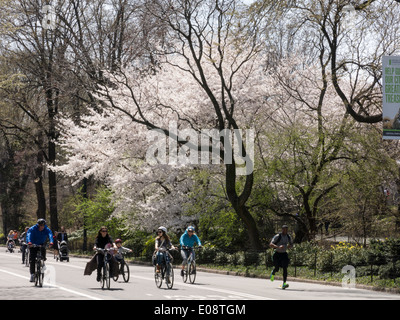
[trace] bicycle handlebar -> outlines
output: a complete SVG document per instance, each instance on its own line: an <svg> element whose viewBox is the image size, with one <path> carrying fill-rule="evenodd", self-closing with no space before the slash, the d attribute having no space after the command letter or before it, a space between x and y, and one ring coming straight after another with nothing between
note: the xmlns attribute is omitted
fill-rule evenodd
<svg viewBox="0 0 400 320"><path fill-rule="evenodd" d="M103 253L106 252L113 250L115 250L113 248L105 249L100 248L96 248L94 251Z"/></svg>
<svg viewBox="0 0 400 320"><path fill-rule="evenodd" d="M45 247L42 245L30 244L31 247L38 248Z"/></svg>
<svg viewBox="0 0 400 320"><path fill-rule="evenodd" d="M181 246L181 249L186 250L195 249L195 247L185 246ZM202 247L203 246L198 246L197 249L201 249Z"/></svg>

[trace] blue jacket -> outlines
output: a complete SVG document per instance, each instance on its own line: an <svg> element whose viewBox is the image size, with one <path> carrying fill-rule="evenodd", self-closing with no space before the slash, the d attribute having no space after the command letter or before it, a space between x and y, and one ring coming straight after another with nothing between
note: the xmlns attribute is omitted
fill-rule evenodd
<svg viewBox="0 0 400 320"><path fill-rule="evenodd" d="M50 229L49 229L46 224L44 228L42 231L39 231L39 228L37 224L33 226L27 231L26 241L27 243L31 242L31 243L36 245L40 245L44 244L47 238L49 238L49 241L52 245L53 241L53 235Z"/></svg>
<svg viewBox="0 0 400 320"><path fill-rule="evenodd" d="M198 246L201 246L201 244L200 240L197 235L193 234L190 238L188 232L187 233L187 229L184 234L180 237L180 245L183 246L193 247L196 242Z"/></svg>

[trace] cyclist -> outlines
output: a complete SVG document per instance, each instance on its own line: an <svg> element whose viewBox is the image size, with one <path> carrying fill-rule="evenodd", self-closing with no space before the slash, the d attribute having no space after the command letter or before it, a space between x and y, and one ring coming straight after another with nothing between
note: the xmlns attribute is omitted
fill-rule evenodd
<svg viewBox="0 0 400 320"><path fill-rule="evenodd" d="M112 247L117 248L113 246L113 241L108 232L107 228L103 225L98 232L98 234L95 240L95 242L93 250L96 251L98 248L103 249L108 249ZM102 254L96 254L97 268L97 281L100 282L101 278L101 271L103 267L104 261L104 255Z"/></svg>
<svg viewBox="0 0 400 320"><path fill-rule="evenodd" d="M27 244L26 240L27 232L29 229L30 228L26 227L24 232L21 234L19 239L20 243L21 244L20 249L22 253L22 262L24 265L25 261L25 257Z"/></svg>
<svg viewBox="0 0 400 320"><path fill-rule="evenodd" d="M188 247L188 249L181 249L182 263L181 276L185 275L184 274L184 269L187 263L187 261L191 253L193 256L193 260L195 260L195 253L193 249L194 244L197 244L200 248L201 246L201 242L197 235L195 233L195 229L193 226L189 226L185 231L180 238L180 245L183 247Z"/></svg>
<svg viewBox="0 0 400 320"><path fill-rule="evenodd" d="M175 247L173 246L167 233L167 229L165 227L161 226L158 229L157 233L158 235L155 240L156 260L156 272L159 273L161 269L161 266L163 262L168 260L169 259L169 255L167 251L167 249L175 249Z"/></svg>
<svg viewBox="0 0 400 320"><path fill-rule="evenodd" d="M120 239L116 239L115 244L117 248L116 254L114 256L116 260L120 263L123 261L123 253L130 252L131 254L132 250L131 249L123 247L122 244L122 240Z"/></svg>
<svg viewBox="0 0 400 320"><path fill-rule="evenodd" d="M28 229L27 233L26 238L27 243L30 249L30 282L34 282L35 266L35 262L37 254L39 248L31 246L34 245L42 245L41 250L42 256L46 261L46 251L44 246L43 246L47 238L49 239L50 247L53 245L53 236L51 230L47 227L45 219L40 218L42 219L38 219L37 224Z"/></svg>

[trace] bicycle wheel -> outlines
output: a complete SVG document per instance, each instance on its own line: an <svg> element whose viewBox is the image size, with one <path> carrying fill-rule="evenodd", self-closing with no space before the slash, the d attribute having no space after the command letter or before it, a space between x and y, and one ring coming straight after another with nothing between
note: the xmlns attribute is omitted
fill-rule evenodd
<svg viewBox="0 0 400 320"><path fill-rule="evenodd" d="M192 285L195 281L196 277L196 266L195 261L191 261L191 262L189 266L189 280Z"/></svg>
<svg viewBox="0 0 400 320"><path fill-rule="evenodd" d="M105 276L106 272L106 268L103 264L101 277L100 284L100 285L103 290L106 284ZM103 263L104 265L104 262Z"/></svg>
<svg viewBox="0 0 400 320"><path fill-rule="evenodd" d="M111 278L110 269L110 265L108 262L106 265L105 280L107 289L110 289Z"/></svg>
<svg viewBox="0 0 400 320"><path fill-rule="evenodd" d="M162 280L161 269L159 273L157 273L157 267L155 266L154 272L155 282L157 287L160 288L162 285Z"/></svg>
<svg viewBox="0 0 400 320"><path fill-rule="evenodd" d="M168 270L166 270L167 275L166 276L166 282L168 289L172 289L174 281L174 274L173 265L170 263L169 262L166 268L168 268ZM167 272L168 271L170 272Z"/></svg>
<svg viewBox="0 0 400 320"><path fill-rule="evenodd" d="M128 267L127 263L124 263L122 268L122 272L123 278L125 283L129 282L130 277L130 273L129 266Z"/></svg>
<svg viewBox="0 0 400 320"><path fill-rule="evenodd" d="M183 270L183 273L181 272L182 279L184 283L186 283L188 278L188 270L189 272L188 266L188 262Z"/></svg>
<svg viewBox="0 0 400 320"><path fill-rule="evenodd" d="M115 282L119 279L119 275L122 271L122 267L121 269L120 266L118 266L119 270L119 271L117 275L113 275L113 279Z"/></svg>
<svg viewBox="0 0 400 320"><path fill-rule="evenodd" d="M42 287L43 285L44 272L43 269L43 261L41 260L40 259L37 263L36 268L37 268L36 272L35 281L35 286L37 286Z"/></svg>

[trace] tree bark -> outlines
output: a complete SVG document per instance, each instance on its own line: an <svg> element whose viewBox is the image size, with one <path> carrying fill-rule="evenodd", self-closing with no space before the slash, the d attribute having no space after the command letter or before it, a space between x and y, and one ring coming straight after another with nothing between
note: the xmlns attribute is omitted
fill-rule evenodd
<svg viewBox="0 0 400 320"><path fill-rule="evenodd" d="M46 204L45 193L43 187L43 161L44 159L42 150L39 150L37 154L37 162L35 170L35 177L34 181L37 201L37 208L36 215L38 219L41 218L45 219L46 217Z"/></svg>

